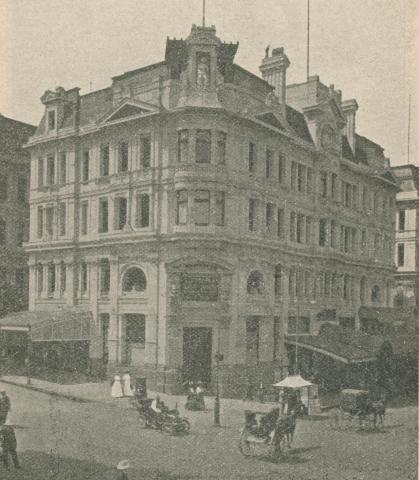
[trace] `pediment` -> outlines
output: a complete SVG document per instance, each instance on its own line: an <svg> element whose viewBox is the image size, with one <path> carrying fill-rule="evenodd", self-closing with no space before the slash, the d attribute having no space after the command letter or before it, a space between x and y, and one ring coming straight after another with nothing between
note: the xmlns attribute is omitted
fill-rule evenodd
<svg viewBox="0 0 419 480"><path fill-rule="evenodd" d="M124 102L116 108L109 112L101 119L99 123L105 123L112 122L125 119L129 119L158 111L157 107L153 105L143 102L129 100Z"/></svg>

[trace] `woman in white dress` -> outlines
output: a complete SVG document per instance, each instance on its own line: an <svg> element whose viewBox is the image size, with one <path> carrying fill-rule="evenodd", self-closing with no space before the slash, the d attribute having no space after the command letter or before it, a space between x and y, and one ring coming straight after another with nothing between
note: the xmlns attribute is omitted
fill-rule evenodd
<svg viewBox="0 0 419 480"><path fill-rule="evenodd" d="M114 398L122 398L123 396L121 381L121 379L119 375L115 375L111 390L111 396Z"/></svg>
<svg viewBox="0 0 419 480"><path fill-rule="evenodd" d="M125 372L123 376L122 377L122 383L123 395L127 397L131 397L134 396L134 393L131 387L131 380L129 372Z"/></svg>

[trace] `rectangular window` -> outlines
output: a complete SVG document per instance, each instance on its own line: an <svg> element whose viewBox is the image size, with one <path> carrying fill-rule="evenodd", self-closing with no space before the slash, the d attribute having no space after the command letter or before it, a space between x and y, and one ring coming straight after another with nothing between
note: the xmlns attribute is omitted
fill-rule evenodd
<svg viewBox="0 0 419 480"><path fill-rule="evenodd" d="M135 344L144 348L146 335L145 330L146 328L145 315L141 314L126 314L126 341L131 344Z"/></svg>
<svg viewBox="0 0 419 480"><path fill-rule="evenodd" d="M332 220L331 223L331 247L333 248L337 248L337 237L338 229L337 222L334 220Z"/></svg>
<svg viewBox="0 0 419 480"><path fill-rule="evenodd" d="M48 236L52 236L53 234L54 213L54 208L52 207L47 207L46 210L46 232Z"/></svg>
<svg viewBox="0 0 419 480"><path fill-rule="evenodd" d="M256 365L259 361L259 317L247 317L246 322L246 365Z"/></svg>
<svg viewBox="0 0 419 480"><path fill-rule="evenodd" d="M217 150L217 163L223 166L226 162L226 139L227 137L225 132L219 131L217 133L217 142L216 146Z"/></svg>
<svg viewBox="0 0 419 480"><path fill-rule="evenodd" d="M53 295L56 289L56 275L55 264L53 263L49 263L48 266L48 292L49 296Z"/></svg>
<svg viewBox="0 0 419 480"><path fill-rule="evenodd" d="M184 225L187 223L188 203L188 192L185 190L179 190L181 191L177 191L177 201L176 220L176 224L179 225Z"/></svg>
<svg viewBox="0 0 419 480"><path fill-rule="evenodd" d="M273 336L273 361L278 361L282 358L280 356L281 348L281 324L279 315L274 317Z"/></svg>
<svg viewBox="0 0 419 480"><path fill-rule="evenodd" d="M63 262L61 262L60 267L60 288L61 296L66 290L66 264Z"/></svg>
<svg viewBox="0 0 419 480"><path fill-rule="evenodd" d="M398 229L399 231L403 231L405 230L406 218L406 210L404 209L400 209L398 212Z"/></svg>
<svg viewBox="0 0 419 480"><path fill-rule="evenodd" d="M179 163L184 163L188 162L189 156L189 134L188 130L182 130L178 132L178 155L177 153Z"/></svg>
<svg viewBox="0 0 419 480"><path fill-rule="evenodd" d="M101 295L105 295L109 293L110 289L110 263L108 259L101 259L100 262L100 291Z"/></svg>
<svg viewBox="0 0 419 480"><path fill-rule="evenodd" d="M214 219L215 225L222 226L224 226L225 222L225 192L216 192L215 195L215 206Z"/></svg>
<svg viewBox="0 0 419 480"><path fill-rule="evenodd" d="M54 185L55 183L55 159L54 155L48 155L47 158L47 185Z"/></svg>
<svg viewBox="0 0 419 480"><path fill-rule="evenodd" d="M285 179L285 158L280 152L278 155L278 181L279 183L283 183Z"/></svg>
<svg viewBox="0 0 419 480"><path fill-rule="evenodd" d="M59 181L60 185L62 185L66 184L67 174L67 159L66 152L60 152L59 155Z"/></svg>
<svg viewBox="0 0 419 480"><path fill-rule="evenodd" d="M366 186L362 187L362 208L365 214L367 212L368 208L368 191Z"/></svg>
<svg viewBox="0 0 419 480"><path fill-rule="evenodd" d="M313 192L313 171L311 168L307 168L306 171L307 178L306 179L306 191L309 195L310 194Z"/></svg>
<svg viewBox="0 0 419 480"><path fill-rule="evenodd" d="M43 265L41 264L37 264L36 271L37 280L36 278L37 284L37 293L38 297L40 297L42 293L43 289Z"/></svg>
<svg viewBox="0 0 419 480"><path fill-rule="evenodd" d="M86 294L88 287L88 271L87 264L83 261L80 265L80 280L81 294Z"/></svg>
<svg viewBox="0 0 419 480"><path fill-rule="evenodd" d="M292 162L291 167L291 189L296 190L297 188L297 164L294 162Z"/></svg>
<svg viewBox="0 0 419 480"><path fill-rule="evenodd" d="M127 198L123 197L120 197L116 199L115 204L115 229L120 230L121 230L126 226L127 220Z"/></svg>
<svg viewBox="0 0 419 480"><path fill-rule="evenodd" d="M350 252L351 240L351 228L349 227L345 227L344 236L344 252L346 253Z"/></svg>
<svg viewBox="0 0 419 480"><path fill-rule="evenodd" d="M55 129L56 123L55 115L55 111L49 111L48 114L48 129L51 130Z"/></svg>
<svg viewBox="0 0 419 480"><path fill-rule="evenodd" d="M196 163L211 163L211 130L197 130L196 135Z"/></svg>
<svg viewBox="0 0 419 480"><path fill-rule="evenodd" d="M110 148L108 144L104 144L106 145L101 145L100 150L100 162L99 173L101 177L105 177L109 176L110 151Z"/></svg>
<svg viewBox="0 0 419 480"><path fill-rule="evenodd" d="M337 201L338 197L338 190L337 186L338 180L337 174L333 173L331 176L331 195L333 199L333 200Z"/></svg>
<svg viewBox="0 0 419 480"><path fill-rule="evenodd" d="M357 249L357 242L358 238L357 231L355 228L351 228L351 251L352 253L356 253Z"/></svg>
<svg viewBox="0 0 419 480"><path fill-rule="evenodd" d="M27 197L28 191L27 187L28 183L26 177L19 176L18 178L17 187L17 199L19 203L26 203L27 201ZM2 193L1 176L0 179L0 201L1 199Z"/></svg>
<svg viewBox="0 0 419 480"><path fill-rule="evenodd" d="M21 246L24 241L25 233L25 227L24 223L20 222L18 222L16 226L17 227L16 234L16 242L18 246Z"/></svg>
<svg viewBox="0 0 419 480"><path fill-rule="evenodd" d="M298 163L297 170L297 189L298 191L303 193L305 190L305 172L306 168L303 165L299 164Z"/></svg>
<svg viewBox="0 0 419 480"><path fill-rule="evenodd" d="M325 172L321 172L320 175L320 193L321 197L326 198L327 198L328 194L328 182L327 173Z"/></svg>
<svg viewBox="0 0 419 480"><path fill-rule="evenodd" d="M59 235L63 237L66 233L66 204L62 202L60 203L59 204Z"/></svg>
<svg viewBox="0 0 419 480"><path fill-rule="evenodd" d="M319 222L319 245L321 246L325 246L327 241L327 220L325 219L320 219Z"/></svg>
<svg viewBox="0 0 419 480"><path fill-rule="evenodd" d="M290 241L295 242L296 240L296 213L294 212L290 212Z"/></svg>
<svg viewBox="0 0 419 480"><path fill-rule="evenodd" d="M256 199L249 199L248 210L248 229L253 232L256 231L257 227L256 222Z"/></svg>
<svg viewBox="0 0 419 480"><path fill-rule="evenodd" d="M302 213L297 215L296 234L296 239L297 243L303 243L304 241L304 223L305 217Z"/></svg>
<svg viewBox="0 0 419 480"><path fill-rule="evenodd" d="M305 242L306 244L310 244L311 242L311 231L312 217L308 216L305 219L306 224L305 235Z"/></svg>
<svg viewBox="0 0 419 480"><path fill-rule="evenodd" d="M38 188L39 188L43 187L44 183L44 160L43 158L39 158L38 161Z"/></svg>
<svg viewBox="0 0 419 480"><path fill-rule="evenodd" d="M120 172L124 172L128 171L128 153L129 149L128 142L124 141L120 141L118 147L118 171Z"/></svg>
<svg viewBox="0 0 419 480"><path fill-rule="evenodd" d="M271 234L274 233L274 217L275 207L273 204L269 203L267 204L266 205L266 227L267 231Z"/></svg>
<svg viewBox="0 0 419 480"><path fill-rule="evenodd" d="M90 155L88 150L83 151L82 168L82 173L81 171L82 182L87 182L89 179L90 159Z"/></svg>
<svg viewBox="0 0 419 480"><path fill-rule="evenodd" d="M143 136L142 138L141 136L140 147L140 162L141 168L150 168L151 162L151 137L149 136Z"/></svg>
<svg viewBox="0 0 419 480"><path fill-rule="evenodd" d="M5 201L7 200L8 192L8 177L5 175L0 175L0 201Z"/></svg>
<svg viewBox="0 0 419 480"><path fill-rule="evenodd" d="M367 247L367 233L366 229L363 229L361 232L361 247L363 251L365 251Z"/></svg>
<svg viewBox="0 0 419 480"><path fill-rule="evenodd" d="M250 142L249 145L248 164L248 168L249 172L254 173L256 172L257 159L257 155L256 146L254 143Z"/></svg>
<svg viewBox="0 0 419 480"><path fill-rule="evenodd" d="M197 190L194 194L194 205L193 216L195 225L199 225L203 226L209 224L210 200L210 196L209 191L205 190Z"/></svg>
<svg viewBox="0 0 419 480"><path fill-rule="evenodd" d="M270 178L272 176L273 172L273 151L269 149L267 149L266 152L266 178Z"/></svg>
<svg viewBox="0 0 419 480"><path fill-rule="evenodd" d="M405 250L404 245L403 243L399 243L397 246L397 266L402 267L400 266L404 266L405 258Z"/></svg>
<svg viewBox="0 0 419 480"><path fill-rule="evenodd" d="M84 201L81 203L80 222L80 234L84 236L85 235L87 235L88 229L88 201Z"/></svg>
<svg viewBox="0 0 419 480"><path fill-rule="evenodd" d="M99 201L99 233L104 233L108 232L108 199L102 198Z"/></svg>
<svg viewBox="0 0 419 480"><path fill-rule="evenodd" d="M359 209L358 208L358 190L357 186L353 185L352 186L352 208L355 210Z"/></svg>
<svg viewBox="0 0 419 480"><path fill-rule="evenodd" d="M43 219L43 207L39 206L37 210L37 236L38 238L42 238L43 236L43 224L44 226Z"/></svg>
<svg viewBox="0 0 419 480"><path fill-rule="evenodd" d="M150 220L150 198L149 194L145 193L140 193L142 194L137 194L136 200L137 212L137 227L144 228L149 226Z"/></svg>
<svg viewBox="0 0 419 480"><path fill-rule="evenodd" d="M277 210L277 237L279 238L283 238L284 234L284 210L279 208Z"/></svg>

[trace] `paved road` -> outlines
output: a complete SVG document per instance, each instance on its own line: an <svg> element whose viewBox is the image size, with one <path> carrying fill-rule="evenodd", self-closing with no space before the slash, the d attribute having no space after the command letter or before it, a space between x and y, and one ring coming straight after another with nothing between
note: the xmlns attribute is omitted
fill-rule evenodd
<svg viewBox="0 0 419 480"><path fill-rule="evenodd" d="M191 417L192 431L185 437L170 437L154 431L138 429L135 412L102 405L77 403L0 383L0 388L8 391L12 401L12 419L19 426L16 430L23 471L6 474L0 465L0 478L40 480L53 479L114 479L110 468L122 459L129 458L133 464L129 479L165 479L169 480L216 479L295 480L413 480L417 463L416 456L417 421L415 406L395 409L389 412L385 431L380 433L360 433L353 430L338 432L331 429L328 420L299 420L293 448L279 464L242 457L237 448L240 412L222 421L233 423L219 430L211 426L211 413L197 413Z"/></svg>

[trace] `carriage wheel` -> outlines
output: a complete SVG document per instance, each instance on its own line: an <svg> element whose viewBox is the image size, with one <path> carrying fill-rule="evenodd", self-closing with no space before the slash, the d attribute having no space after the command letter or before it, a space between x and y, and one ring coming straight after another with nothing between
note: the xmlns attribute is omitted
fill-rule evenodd
<svg viewBox="0 0 419 480"><path fill-rule="evenodd" d="M190 430L190 424L188 420L186 419L182 419L182 426L184 427L184 431L187 432L191 431Z"/></svg>
<svg viewBox="0 0 419 480"><path fill-rule="evenodd" d="M247 457L251 455L251 448L248 441L247 440L247 432L243 431L240 437L238 447L243 456Z"/></svg>

